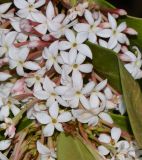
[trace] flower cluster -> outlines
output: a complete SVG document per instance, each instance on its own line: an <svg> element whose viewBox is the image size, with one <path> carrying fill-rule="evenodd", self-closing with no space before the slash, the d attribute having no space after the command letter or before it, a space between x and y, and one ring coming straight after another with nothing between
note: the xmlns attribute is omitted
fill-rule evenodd
<svg viewBox="0 0 142 160"><path fill-rule="evenodd" d="M93 43L112 50L118 54L120 58L124 63L125 68L130 72L132 76L136 79L142 78L142 74L141 65L142 65L141 54L137 47L133 47L134 52L128 50L129 42L127 35L136 35L137 33L134 29L127 27L127 23L123 22L117 25L117 18L121 15L127 14L122 10L116 10L115 13L109 13L105 14L94 9L90 11L87 3L79 4L75 7L70 9L67 14L58 11L51 1L47 2L44 0L14 0L13 3L7 3L0 5L0 19L1 23L0 36L0 120L0 128L5 130L4 136L8 139L0 142L0 151L4 151L9 147L11 142L18 135L20 137L19 133L16 133L16 126L25 112L28 119L32 120L35 125L39 130L35 139L38 153L39 152L41 159L48 159L53 160L57 158L56 153L56 146L50 138L55 137L60 132L66 131L65 126L74 124L87 127L88 132L97 140L98 150L104 158L112 160L119 159L119 160L136 158L135 147L132 141L128 142L126 136L122 136L122 132L120 128L116 128L109 112L116 112L122 115L126 112L125 106L123 103L122 96L109 85L107 79L103 80L95 72L92 63L93 53L86 43L86 41ZM46 138L52 141L52 145L49 143L48 147L42 144ZM14 150L12 156L18 157L20 153ZM4 160L5 155L0 152L0 159ZM94 133L98 129L102 130L99 135ZM39 133L41 136L41 143L39 140Z"/></svg>

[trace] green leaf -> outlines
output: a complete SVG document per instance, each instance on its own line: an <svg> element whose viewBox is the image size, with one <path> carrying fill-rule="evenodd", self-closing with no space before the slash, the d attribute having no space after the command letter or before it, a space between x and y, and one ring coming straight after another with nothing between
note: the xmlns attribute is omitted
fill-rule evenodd
<svg viewBox="0 0 142 160"><path fill-rule="evenodd" d="M103 160L98 153L98 152L89 147L85 144L84 146L83 142L79 139L68 135L66 135L63 133L61 133L58 138L57 145L57 154L58 160Z"/></svg>
<svg viewBox="0 0 142 160"><path fill-rule="evenodd" d="M29 125L34 121L27 118L25 116L19 123L17 127L17 131L19 132L29 126Z"/></svg>
<svg viewBox="0 0 142 160"><path fill-rule="evenodd" d="M133 132L139 146L142 147L142 134L141 130L142 126L142 94L139 85L126 70L124 66L120 61L116 54L116 53L111 50L92 44L88 42L87 44L88 44L92 51L93 55L93 59L94 69L103 76L108 79L108 81L115 89L119 90L119 92L123 94L123 98L126 106L130 122Z"/></svg>
<svg viewBox="0 0 142 160"><path fill-rule="evenodd" d="M12 0L0 0L0 3L3 3L12 2Z"/></svg>
<svg viewBox="0 0 142 160"><path fill-rule="evenodd" d="M128 131L126 132L132 133L132 132L129 120L128 116L125 116L112 113L109 113L109 114L112 118L116 126L120 127L123 131Z"/></svg>

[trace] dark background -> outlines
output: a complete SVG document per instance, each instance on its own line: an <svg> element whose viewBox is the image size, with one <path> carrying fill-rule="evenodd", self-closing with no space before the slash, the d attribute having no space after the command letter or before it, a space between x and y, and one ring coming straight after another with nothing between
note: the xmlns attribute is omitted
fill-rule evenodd
<svg viewBox="0 0 142 160"><path fill-rule="evenodd" d="M106 0L116 6L117 8L121 8L125 9L128 13L128 14L132 16L141 17L142 19L142 0Z"/></svg>

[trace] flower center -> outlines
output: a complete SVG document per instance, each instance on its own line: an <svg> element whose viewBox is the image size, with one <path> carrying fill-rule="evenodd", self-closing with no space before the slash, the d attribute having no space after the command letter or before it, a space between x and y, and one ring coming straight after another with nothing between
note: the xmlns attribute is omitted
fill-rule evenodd
<svg viewBox="0 0 142 160"><path fill-rule="evenodd" d="M52 121L53 124L56 124L57 122L57 120L53 118Z"/></svg>
<svg viewBox="0 0 142 160"><path fill-rule="evenodd" d="M77 47L77 43L73 43L72 45L73 47Z"/></svg>
<svg viewBox="0 0 142 160"><path fill-rule="evenodd" d="M78 90L76 93L77 96L80 96L81 94L80 90L79 92Z"/></svg>
<svg viewBox="0 0 142 160"><path fill-rule="evenodd" d="M75 69L79 68L78 67L78 64L74 64L73 67Z"/></svg>
<svg viewBox="0 0 142 160"><path fill-rule="evenodd" d="M52 92L54 93L51 93L51 96L56 96L56 93Z"/></svg>
<svg viewBox="0 0 142 160"><path fill-rule="evenodd" d="M115 145L115 140L113 138L111 141L112 146L113 145Z"/></svg>
<svg viewBox="0 0 142 160"><path fill-rule="evenodd" d="M35 80L38 80L39 82L40 78L39 76L34 77L37 79Z"/></svg>

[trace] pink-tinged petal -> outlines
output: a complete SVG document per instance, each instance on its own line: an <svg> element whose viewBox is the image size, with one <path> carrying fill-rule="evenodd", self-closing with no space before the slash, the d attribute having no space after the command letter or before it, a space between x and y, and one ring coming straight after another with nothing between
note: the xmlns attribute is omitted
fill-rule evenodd
<svg viewBox="0 0 142 160"><path fill-rule="evenodd" d="M105 88L103 87L106 87L107 83L107 79L102 81L95 87L95 91L100 91Z"/></svg>
<svg viewBox="0 0 142 160"><path fill-rule="evenodd" d="M127 27L126 22L122 22L117 28L117 31L120 32L124 31L126 28Z"/></svg>
<svg viewBox="0 0 142 160"><path fill-rule="evenodd" d="M82 90L82 94L87 94L91 93L95 85L96 84L92 81L88 83L87 83L83 89Z"/></svg>
<svg viewBox="0 0 142 160"><path fill-rule="evenodd" d="M20 110L17 106L13 105L11 105L11 110L14 116L16 116L20 111Z"/></svg>
<svg viewBox="0 0 142 160"><path fill-rule="evenodd" d="M60 122L61 123L70 121L72 118L71 113L69 112L65 112L61 113L58 117L58 122Z"/></svg>
<svg viewBox="0 0 142 160"><path fill-rule="evenodd" d="M0 72L0 81L5 81L11 77L11 75L7 73L3 72Z"/></svg>
<svg viewBox="0 0 142 160"><path fill-rule="evenodd" d="M99 36L103 38L107 38L111 37L112 33L112 30L110 29L104 29L102 30L101 30L97 32L97 36Z"/></svg>
<svg viewBox="0 0 142 160"><path fill-rule="evenodd" d="M29 48L25 47L21 48L20 47L18 55L20 59L20 60L25 61L27 59L29 52Z"/></svg>
<svg viewBox="0 0 142 160"><path fill-rule="evenodd" d="M107 99L112 99L113 95L111 89L108 87L107 86L104 90L105 95Z"/></svg>
<svg viewBox="0 0 142 160"><path fill-rule="evenodd" d="M46 100L49 96L49 94L45 91L41 91L43 90L39 91L35 91L34 94L35 97L41 100Z"/></svg>
<svg viewBox="0 0 142 160"><path fill-rule="evenodd" d="M72 46L72 44L70 42L66 41L63 41L59 42L59 49L62 50L67 50L71 48Z"/></svg>
<svg viewBox="0 0 142 160"><path fill-rule="evenodd" d="M105 113L106 112L101 112L99 115L100 118L104 121L110 124L113 124L113 121L109 114Z"/></svg>
<svg viewBox="0 0 142 160"><path fill-rule="evenodd" d="M5 13L9 8L12 4L13 3L3 3L5 4L1 4L0 7L0 13Z"/></svg>
<svg viewBox="0 0 142 160"><path fill-rule="evenodd" d="M81 73L77 71L74 71L72 74L72 76L73 86L75 90L80 91L82 89L83 85L83 81Z"/></svg>
<svg viewBox="0 0 142 160"><path fill-rule="evenodd" d="M46 13L47 18L50 20L54 19L52 18L56 16L55 15L54 7L51 1L50 0L47 6Z"/></svg>
<svg viewBox="0 0 142 160"><path fill-rule="evenodd" d="M76 48L71 48L68 54L69 63L70 65L74 64L76 59L77 53L77 52Z"/></svg>
<svg viewBox="0 0 142 160"><path fill-rule="evenodd" d="M89 25L85 23L78 23L73 26L73 27L75 31L80 32L88 32L89 28Z"/></svg>
<svg viewBox="0 0 142 160"><path fill-rule="evenodd" d="M46 21L46 17L40 12L31 12L31 15L33 19L37 22L41 23L45 23Z"/></svg>
<svg viewBox="0 0 142 160"><path fill-rule="evenodd" d="M82 54L85 56L90 58L91 60L92 58L92 53L90 49L87 45L83 44L80 44L80 46L79 44L77 48L81 55Z"/></svg>
<svg viewBox="0 0 142 160"><path fill-rule="evenodd" d="M112 38L111 36L108 42L108 47L109 49L113 49L117 44L117 40L116 36L112 36Z"/></svg>
<svg viewBox="0 0 142 160"><path fill-rule="evenodd" d="M104 146L100 146L99 145L98 150L100 154L105 156L109 154L110 151L105 147Z"/></svg>
<svg viewBox="0 0 142 160"><path fill-rule="evenodd" d="M50 153L50 150L45 146L41 143L39 142L41 141L37 141L36 145L37 143L37 149L40 154L44 154L45 155Z"/></svg>
<svg viewBox="0 0 142 160"><path fill-rule="evenodd" d="M53 135L54 131L54 125L53 124L49 124L46 126L45 127L43 130L43 134L45 137L49 137Z"/></svg>
<svg viewBox="0 0 142 160"><path fill-rule="evenodd" d="M90 25L93 25L94 21L92 14L89 10L85 10L85 18Z"/></svg>
<svg viewBox="0 0 142 160"><path fill-rule="evenodd" d="M57 118L59 111L59 107L57 102L54 102L49 108L49 112L52 118L57 119Z"/></svg>
<svg viewBox="0 0 142 160"><path fill-rule="evenodd" d="M89 41L93 43L96 43L97 39L96 33L95 35L92 31L90 34L89 32L88 39Z"/></svg>
<svg viewBox="0 0 142 160"><path fill-rule="evenodd" d="M79 66L79 70L84 73L88 73L92 72L93 66L92 64L83 64Z"/></svg>
<svg viewBox="0 0 142 160"><path fill-rule="evenodd" d="M47 29L47 24L42 23L44 24L39 24L39 25L35 27L35 30L42 34L46 34L48 27Z"/></svg>
<svg viewBox="0 0 142 160"><path fill-rule="evenodd" d="M22 9L28 7L28 2L24 0L14 0L14 4L17 8Z"/></svg>
<svg viewBox="0 0 142 160"><path fill-rule="evenodd" d="M98 97L95 93L92 93L90 97L90 103L92 110L94 108L98 108L100 104L100 101Z"/></svg>
<svg viewBox="0 0 142 160"><path fill-rule="evenodd" d="M88 100L83 94L80 98L80 101L82 105L85 109L90 109L90 105Z"/></svg>
<svg viewBox="0 0 142 160"><path fill-rule="evenodd" d="M36 113L35 116L39 123L43 124L47 124L51 122L52 121L51 118L47 113L48 112L38 112L40 113Z"/></svg>
<svg viewBox="0 0 142 160"><path fill-rule="evenodd" d="M121 129L119 128L113 127L111 130L111 136L113 140L115 140L116 143L120 138L121 136Z"/></svg>
<svg viewBox="0 0 142 160"><path fill-rule="evenodd" d="M69 42L75 43L75 38L76 40L75 35L75 33L70 29L66 29L65 31L65 35L68 41L71 41Z"/></svg>
<svg viewBox="0 0 142 160"><path fill-rule="evenodd" d="M76 39L77 44L82 44L88 37L88 33L84 32L81 32L77 34Z"/></svg>
<svg viewBox="0 0 142 160"><path fill-rule="evenodd" d="M28 61L24 63L24 68L35 71L35 70L39 70L40 68L40 67L37 63L30 61Z"/></svg>
<svg viewBox="0 0 142 160"><path fill-rule="evenodd" d="M111 140L111 137L109 135L105 134L100 134L99 138L98 139L100 142L109 144Z"/></svg>
<svg viewBox="0 0 142 160"><path fill-rule="evenodd" d="M117 23L115 19L112 15L108 13L108 19L110 24L112 28L112 29L116 29L117 25Z"/></svg>
<svg viewBox="0 0 142 160"><path fill-rule="evenodd" d="M8 149L11 143L11 140L4 140L0 141L0 151L4 151L4 150Z"/></svg>
<svg viewBox="0 0 142 160"><path fill-rule="evenodd" d="M68 107L68 103L59 96L57 96L56 99L60 105L65 106L63 107Z"/></svg>
<svg viewBox="0 0 142 160"><path fill-rule="evenodd" d="M24 76L24 71L23 66L17 66L16 69L17 74L21 76Z"/></svg>
<svg viewBox="0 0 142 160"><path fill-rule="evenodd" d="M45 4L46 0L39 0L34 4L35 8L38 8Z"/></svg>

